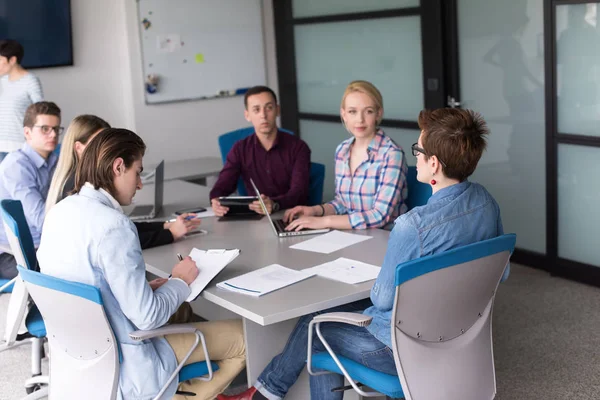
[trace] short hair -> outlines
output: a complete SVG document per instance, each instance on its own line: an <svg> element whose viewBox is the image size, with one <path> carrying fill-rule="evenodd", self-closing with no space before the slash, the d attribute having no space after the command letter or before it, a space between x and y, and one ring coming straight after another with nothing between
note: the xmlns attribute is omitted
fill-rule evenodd
<svg viewBox="0 0 600 400"><path fill-rule="evenodd" d="M434 110L424 110L420 112L418 119L419 126L422 131L422 146L426 153L424 155L426 160L434 154L443 165L443 172L446 177L462 181L468 178L474 171L486 147L486 137L489 133L487 125L482 116L478 113L471 110L452 108L443 108Z"/></svg>
<svg viewBox="0 0 600 400"><path fill-rule="evenodd" d="M24 117L23 126L31 128L35 125L38 115L50 115L58 117L60 120L61 116L61 110L54 102L42 101L30 105L27 109Z"/></svg>
<svg viewBox="0 0 600 400"><path fill-rule="evenodd" d="M116 197L116 191L114 184L113 164L116 159L122 158L126 169L130 168L135 161L140 159L145 155L146 145L138 135L131 131L125 129L115 128L106 128L101 131L86 147L78 164L75 177L75 182L74 193L78 193L87 181L97 190L101 188L107 191L114 197Z"/></svg>
<svg viewBox="0 0 600 400"><path fill-rule="evenodd" d="M10 39L0 40L0 56L5 56L9 61L13 56L17 58L17 63L20 64L24 56L24 49L22 45L18 42Z"/></svg>
<svg viewBox="0 0 600 400"><path fill-rule="evenodd" d="M247 110L248 104L248 98L251 96L266 92L271 94L275 102L276 105L277 103L277 97L274 91L268 87L266 86L254 86L247 91L244 96L244 105Z"/></svg>
<svg viewBox="0 0 600 400"><path fill-rule="evenodd" d="M378 124L380 124L383 117L383 99L381 94L379 90L371 83L367 81L361 80L356 80L351 82L346 88L342 97L341 104L341 108L344 109L345 107L345 102L346 98L350 93L359 92L366 94L373 100L377 108L377 111L381 110L382 112L381 117L377 121Z"/></svg>

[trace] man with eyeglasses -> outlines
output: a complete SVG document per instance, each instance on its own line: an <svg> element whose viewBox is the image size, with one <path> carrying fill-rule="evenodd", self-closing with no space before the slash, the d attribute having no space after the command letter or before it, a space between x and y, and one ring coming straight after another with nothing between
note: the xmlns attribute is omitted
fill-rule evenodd
<svg viewBox="0 0 600 400"><path fill-rule="evenodd" d="M52 177L59 157L54 151L58 144L58 139L64 128L60 126L61 120L61 110L55 103L42 101L31 105L27 108L23 122L25 142L19 150L9 153L0 165L0 199L7 199L20 200L31 232L35 247L38 246L45 214L45 203ZM9 245L3 225L0 223L0 278L11 279L17 276L16 262L14 256L8 252Z"/></svg>

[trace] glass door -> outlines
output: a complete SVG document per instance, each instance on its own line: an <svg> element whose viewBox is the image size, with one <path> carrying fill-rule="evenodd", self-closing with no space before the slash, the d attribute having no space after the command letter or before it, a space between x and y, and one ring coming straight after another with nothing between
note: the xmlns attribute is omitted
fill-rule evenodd
<svg viewBox="0 0 600 400"><path fill-rule="evenodd" d="M381 0L368 2L357 0L276 0L274 4L282 126L299 134L312 150L312 160L326 165L324 200L328 202L334 195L334 155L337 145L350 136L340 122L340 101L346 87L352 80L366 80L372 82L382 92L385 112L381 128L404 149L409 165L414 165L414 157L409 156L411 145L417 141L419 134L417 118L420 109L443 107L445 102L442 42L442 14L439 0Z"/></svg>
<svg viewBox="0 0 600 400"><path fill-rule="evenodd" d="M600 157L600 23L599 15L600 2L553 1L551 11L553 56L551 65L552 83L552 136L556 169L554 186L556 222L556 254L558 258L557 272L588 283L600 284L600 252L599 247L600 227L600 177L598 161Z"/></svg>
<svg viewBox="0 0 600 400"><path fill-rule="evenodd" d="M544 76L544 36L543 0L457 0L448 2L447 16L448 26L452 31L447 37L456 38L448 43L452 79L449 80L448 106L457 105L480 112L487 122L491 132L487 149L471 179L484 185L499 203L505 232L516 232L520 261L529 264L533 258L542 259L547 252L546 233L546 180Z"/></svg>

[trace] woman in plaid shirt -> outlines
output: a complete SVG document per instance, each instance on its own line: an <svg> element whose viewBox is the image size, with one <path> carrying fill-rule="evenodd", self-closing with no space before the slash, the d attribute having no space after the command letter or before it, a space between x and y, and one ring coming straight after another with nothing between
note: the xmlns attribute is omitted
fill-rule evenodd
<svg viewBox="0 0 600 400"><path fill-rule="evenodd" d="M287 211L284 216L284 221L289 222L286 230L315 229L329 228L343 229L390 228L397 217L406 211L407 184L406 182L407 168L404 151L378 127L383 117L383 100L380 92L374 85L365 81L354 81L349 84L344 93L341 104L341 116L344 126L353 136L343 142L337 147L335 157L335 177L336 187L334 200L325 204L311 207L299 206Z"/></svg>

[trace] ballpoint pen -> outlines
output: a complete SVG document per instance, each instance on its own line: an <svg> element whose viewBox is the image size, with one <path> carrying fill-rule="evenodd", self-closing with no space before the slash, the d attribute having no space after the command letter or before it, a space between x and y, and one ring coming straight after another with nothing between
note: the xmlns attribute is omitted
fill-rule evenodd
<svg viewBox="0 0 600 400"><path fill-rule="evenodd" d="M185 217L186 222L187 221L198 218L197 216L187 216L189 217ZM172 218L174 219L170 219L166 222L175 222L176 220L176 218Z"/></svg>

